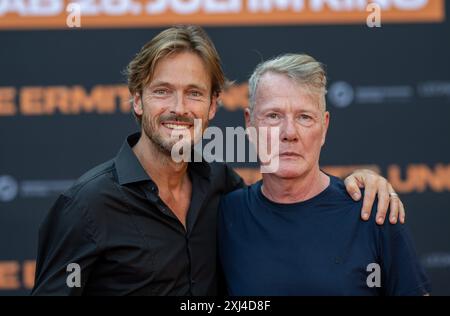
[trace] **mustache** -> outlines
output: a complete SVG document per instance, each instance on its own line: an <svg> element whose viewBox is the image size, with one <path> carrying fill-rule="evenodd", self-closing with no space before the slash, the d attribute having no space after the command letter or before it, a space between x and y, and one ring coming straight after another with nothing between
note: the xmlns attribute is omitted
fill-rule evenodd
<svg viewBox="0 0 450 316"><path fill-rule="evenodd" d="M194 119L190 117L173 114L169 114L159 117L158 123L160 123L166 121L175 121L188 123L193 125L194 123Z"/></svg>

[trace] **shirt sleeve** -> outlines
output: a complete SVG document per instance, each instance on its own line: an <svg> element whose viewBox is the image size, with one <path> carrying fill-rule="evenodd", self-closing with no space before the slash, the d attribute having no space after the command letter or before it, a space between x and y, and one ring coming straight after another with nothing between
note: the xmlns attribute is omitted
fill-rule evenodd
<svg viewBox="0 0 450 316"><path fill-rule="evenodd" d="M75 200L63 195L61 195L50 210L44 221L40 227L35 279L35 285L30 295L82 295L85 285L97 256L98 242L96 242L94 225L90 217L87 209L83 207ZM73 266L67 267L72 263L79 265L79 270ZM79 271L79 279L76 272ZM76 280L81 280L78 284Z"/></svg>
<svg viewBox="0 0 450 316"><path fill-rule="evenodd" d="M381 280L385 295L394 296L422 296L431 292L431 288L429 280L418 258L411 234L408 228L403 224L394 224L386 223L380 228L380 248L382 267L382 271Z"/></svg>

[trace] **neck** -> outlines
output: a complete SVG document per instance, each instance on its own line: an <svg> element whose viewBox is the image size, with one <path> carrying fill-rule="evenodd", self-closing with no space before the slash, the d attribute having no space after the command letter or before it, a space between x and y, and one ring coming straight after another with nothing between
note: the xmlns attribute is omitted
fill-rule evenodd
<svg viewBox="0 0 450 316"><path fill-rule="evenodd" d="M142 132L140 139L132 149L141 164L147 173L157 185L159 190L172 192L181 189L185 180L187 179L187 172L188 162L182 162L178 163L172 160L170 155L163 152Z"/></svg>
<svg viewBox="0 0 450 316"><path fill-rule="evenodd" d="M320 170L318 165L303 176L294 178L282 178L274 174L263 174L263 180L262 193L269 199L277 203L293 203L305 201L317 195L327 188L330 181L329 177Z"/></svg>

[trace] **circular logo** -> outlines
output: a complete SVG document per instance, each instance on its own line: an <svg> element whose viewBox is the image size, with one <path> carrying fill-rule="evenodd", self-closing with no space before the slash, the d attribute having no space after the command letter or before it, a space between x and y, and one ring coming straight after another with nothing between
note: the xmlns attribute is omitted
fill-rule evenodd
<svg viewBox="0 0 450 316"><path fill-rule="evenodd" d="M12 200L17 196L18 190L18 184L16 180L12 177L8 175L1 175L0 178L0 201L5 202L11 201Z"/></svg>
<svg viewBox="0 0 450 316"><path fill-rule="evenodd" d="M340 81L332 84L329 89L328 98L330 101L335 107L342 108L349 106L353 101L354 99L354 91L352 86L346 82Z"/></svg>

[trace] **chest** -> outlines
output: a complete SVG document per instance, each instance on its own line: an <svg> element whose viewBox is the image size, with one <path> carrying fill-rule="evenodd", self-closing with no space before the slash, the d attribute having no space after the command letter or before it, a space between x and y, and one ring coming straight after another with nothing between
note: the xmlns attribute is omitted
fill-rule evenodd
<svg viewBox="0 0 450 316"><path fill-rule="evenodd" d="M377 252L369 235L357 225L325 225L323 219L317 220L304 219L295 223L272 219L271 225L263 226L260 222L257 226L252 220L241 219L240 223L234 222L230 229L221 237L220 248L227 282L233 295L377 295L377 289L367 287L367 279L371 273L367 271L368 265L378 261Z"/></svg>
<svg viewBox="0 0 450 316"><path fill-rule="evenodd" d="M190 182L189 182L184 185L182 189L177 191L160 191L160 199L169 209L176 217L181 223L186 228L186 222L187 214L189 210L191 202L192 194L192 186Z"/></svg>

